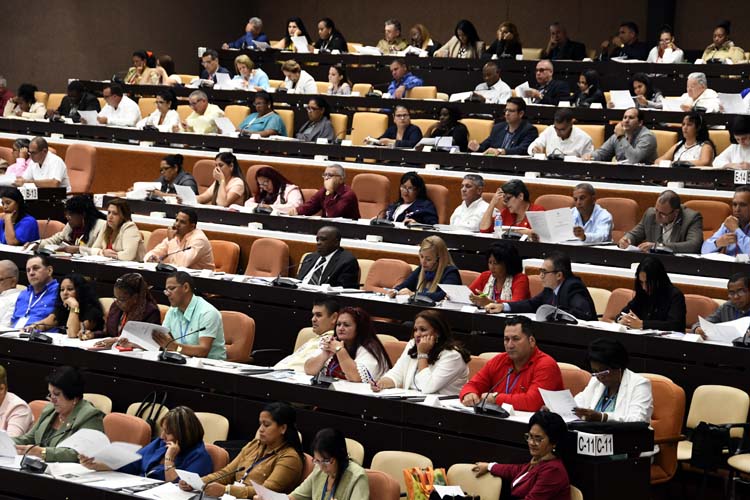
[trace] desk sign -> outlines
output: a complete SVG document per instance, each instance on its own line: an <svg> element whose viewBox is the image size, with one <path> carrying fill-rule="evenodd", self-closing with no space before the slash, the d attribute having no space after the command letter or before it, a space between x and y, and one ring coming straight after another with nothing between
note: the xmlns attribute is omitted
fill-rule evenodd
<svg viewBox="0 0 750 500"><path fill-rule="evenodd" d="M29 183L27 182L22 185L19 189L21 193L24 200L38 200L38 190L37 186L33 182Z"/></svg>
<svg viewBox="0 0 750 500"><path fill-rule="evenodd" d="M613 435L609 434L593 434L577 431L577 455L598 456L609 456L613 455Z"/></svg>

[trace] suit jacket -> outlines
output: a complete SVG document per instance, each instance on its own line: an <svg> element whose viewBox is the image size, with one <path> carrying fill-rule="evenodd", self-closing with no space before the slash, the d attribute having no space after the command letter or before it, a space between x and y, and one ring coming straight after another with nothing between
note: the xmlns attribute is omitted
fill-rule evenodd
<svg viewBox="0 0 750 500"><path fill-rule="evenodd" d="M637 294L623 309L621 313L626 313L631 311L643 321L643 328L670 331L684 332L686 328L686 303L683 293L674 286L669 289L653 295Z"/></svg>
<svg viewBox="0 0 750 500"><path fill-rule="evenodd" d="M542 292L531 298L523 301L507 303L511 312L518 313L534 313L541 305L545 304L558 305L560 309L565 311L573 315L577 318L585 320L595 320L597 317L594 303L584 283L578 277L572 276L563 281L558 292L557 297L554 296L554 290L545 287Z"/></svg>
<svg viewBox="0 0 750 500"><path fill-rule="evenodd" d="M326 264L320 283L323 284L327 283L333 286L341 286L345 288L359 289L359 265L352 253L340 247L330 258L330 262ZM314 252L307 255L302 261L298 275L298 279L302 279L308 274L320 257L319 252Z"/></svg>
<svg viewBox="0 0 750 500"><path fill-rule="evenodd" d="M556 47L549 51L549 53L543 53L542 58L553 60L581 60L587 57L585 44L568 39L564 45Z"/></svg>
<svg viewBox="0 0 750 500"><path fill-rule="evenodd" d="M624 369L613 412L608 412L608 421L629 422L643 422L650 423L653 412L653 401L651 385L650 381L628 369ZM592 377L584 390L575 396L576 405L582 408L595 409L602 397L606 388L596 377Z"/></svg>
<svg viewBox="0 0 750 500"><path fill-rule="evenodd" d="M81 99L77 106L78 111L100 111L100 104L96 96L89 92L82 92ZM60 105L56 111L63 117L72 117L70 116L73 103L70 98L66 95L62 100Z"/></svg>
<svg viewBox="0 0 750 500"><path fill-rule="evenodd" d="M220 66L217 70L215 74L210 78L215 84L217 80L216 75L218 73L223 73L230 74L230 72L225 68ZM200 74L200 78L204 80L208 80L209 76L207 70L203 69Z"/></svg>
<svg viewBox="0 0 750 500"><path fill-rule="evenodd" d="M538 136L538 131L528 120L523 120L506 149L506 154L513 155L528 155L528 147ZM508 130L508 126L507 122L499 122L493 126L490 136L480 144L479 151L482 152L490 148L501 148L503 141Z"/></svg>
<svg viewBox="0 0 750 500"><path fill-rule="evenodd" d="M403 222L406 218L410 218L422 224L438 224L438 218L435 207L432 201L428 199L416 199L407 209L394 219L394 212L401 204L397 202L389 206L386 212L386 218L392 221Z"/></svg>
<svg viewBox="0 0 750 500"><path fill-rule="evenodd" d="M560 101L570 101L570 87L566 82L558 80L551 80L545 88L542 99L534 103L537 104L541 104L557 106ZM540 91L541 87L536 81L532 88Z"/></svg>
<svg viewBox="0 0 750 500"><path fill-rule="evenodd" d="M672 230L672 242L665 246L679 253L700 253L703 240L703 228L702 215L698 212L682 205ZM651 207L647 209L639 223L630 231L625 234L632 244L636 246L643 242L661 242L662 227L656 221L655 208Z"/></svg>

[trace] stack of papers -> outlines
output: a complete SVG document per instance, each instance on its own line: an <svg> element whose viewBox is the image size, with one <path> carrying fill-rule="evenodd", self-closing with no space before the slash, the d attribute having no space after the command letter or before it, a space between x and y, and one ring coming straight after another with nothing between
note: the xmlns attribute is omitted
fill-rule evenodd
<svg viewBox="0 0 750 500"><path fill-rule="evenodd" d="M732 321L714 324L708 321L703 317L699 317L700 326L704 332L707 340L728 344L731 344L734 339L744 336L750 325L750 317L745 317Z"/></svg>
<svg viewBox="0 0 750 500"><path fill-rule="evenodd" d="M126 339L148 351L160 351L160 345L152 339L153 332L161 332L169 335L169 330L164 327L150 323L134 321L130 321L125 324L120 337Z"/></svg>
<svg viewBox="0 0 750 500"><path fill-rule="evenodd" d="M103 432L91 429L81 429L65 440L58 445L60 447L73 449L81 455L92 458L112 469L118 469L128 464L141 459L141 455L136 452L140 449L140 446L130 443L116 442L112 444Z"/></svg>

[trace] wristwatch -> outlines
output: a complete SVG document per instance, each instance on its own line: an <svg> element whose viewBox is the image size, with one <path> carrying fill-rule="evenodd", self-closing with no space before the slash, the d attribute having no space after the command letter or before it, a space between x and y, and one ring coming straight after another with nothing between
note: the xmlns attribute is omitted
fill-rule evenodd
<svg viewBox="0 0 750 500"><path fill-rule="evenodd" d="M336 347L334 350L335 353L337 353L344 347L340 345L341 346Z"/></svg>
<svg viewBox="0 0 750 500"><path fill-rule="evenodd" d="M430 356L426 353L420 353L418 354L417 355L417 359L428 359L429 357Z"/></svg>
<svg viewBox="0 0 750 500"><path fill-rule="evenodd" d="M178 345L176 349L177 354L178 353L181 353L183 349L183 346L182 345Z"/></svg>
<svg viewBox="0 0 750 500"><path fill-rule="evenodd" d="M41 457L42 461L46 461L46 455L47 451L46 448L42 447L41 450Z"/></svg>

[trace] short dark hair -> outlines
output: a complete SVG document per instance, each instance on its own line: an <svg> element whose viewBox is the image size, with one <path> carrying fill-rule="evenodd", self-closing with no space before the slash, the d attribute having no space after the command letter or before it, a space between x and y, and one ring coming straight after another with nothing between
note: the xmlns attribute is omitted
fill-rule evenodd
<svg viewBox="0 0 750 500"><path fill-rule="evenodd" d="M36 101L35 93L39 90L35 85L27 83L22 83L17 90L17 96L23 99L30 104L34 104Z"/></svg>
<svg viewBox="0 0 750 500"><path fill-rule="evenodd" d="M554 123L571 123L574 117L572 112L570 108L560 108L555 112L554 117Z"/></svg>
<svg viewBox="0 0 750 500"><path fill-rule="evenodd" d="M411 181L412 185L416 188L416 199L428 199L427 194L426 185L423 178L415 171L411 171L403 174L400 179L399 186L403 185L407 182ZM402 197L400 196L399 201L403 201Z"/></svg>
<svg viewBox="0 0 750 500"><path fill-rule="evenodd" d="M632 31L637 35L639 35L639 30L638 26L635 22L631 21L625 21L620 24L620 27L625 27Z"/></svg>
<svg viewBox="0 0 750 500"><path fill-rule="evenodd" d="M679 209L681 205L681 200L678 194L671 190L666 190L659 194L656 202L663 203L668 203L671 209Z"/></svg>
<svg viewBox="0 0 750 500"><path fill-rule="evenodd" d="M168 275L167 279L172 278L176 280L179 285L182 285L186 283L189 285L191 292L195 292L195 282L192 276L188 273L184 271L176 271Z"/></svg>
<svg viewBox="0 0 750 500"><path fill-rule="evenodd" d="M50 258L47 254L43 253L34 253L33 255L28 258L26 262L28 263L29 260L36 258L40 259L41 262L44 267L50 267L52 266Z"/></svg>
<svg viewBox="0 0 750 500"><path fill-rule="evenodd" d="M533 337L534 333L532 329L533 322L528 318L524 316L509 316L505 318L505 322L504 327L520 325L522 333L529 337Z"/></svg>
<svg viewBox="0 0 750 500"><path fill-rule="evenodd" d="M734 117L731 126L731 130L732 136L750 134L750 116L746 115L738 115ZM732 137L732 141L734 138Z"/></svg>
<svg viewBox="0 0 750 500"><path fill-rule="evenodd" d="M167 87L158 91L156 95L166 101L170 104L170 109L177 109L177 99L175 91L171 87Z"/></svg>
<svg viewBox="0 0 750 500"><path fill-rule="evenodd" d="M67 87L67 91L75 91L81 93L85 92L85 88L83 84L80 80L74 80L69 83Z"/></svg>
<svg viewBox="0 0 750 500"><path fill-rule="evenodd" d="M325 226L321 227L318 231L324 230L329 232L332 234L333 238L340 242L342 236L341 232L336 226L330 225L329 226Z"/></svg>
<svg viewBox="0 0 750 500"><path fill-rule="evenodd" d="M270 93L269 93L265 91L258 91L252 99L253 103L255 99L260 98L265 101L272 109L273 105L273 99Z"/></svg>
<svg viewBox="0 0 750 500"><path fill-rule="evenodd" d="M201 57L204 57L209 56L214 60L218 59L218 53L216 50L212 49L207 49L205 51Z"/></svg>
<svg viewBox="0 0 750 500"><path fill-rule="evenodd" d="M316 105L322 109L323 114L326 118L330 118L330 105L326 99L319 95L314 95L309 97L309 101L313 101Z"/></svg>
<svg viewBox="0 0 750 500"><path fill-rule="evenodd" d="M635 110L637 115L637 118L639 122L643 122L645 118L645 116L643 110L639 108L635 107L631 107L626 109L622 112L624 113L630 110Z"/></svg>
<svg viewBox="0 0 750 500"><path fill-rule="evenodd" d="M7 198L11 199L15 202L17 206L16 213L16 222L19 221L28 214L28 208L22 194L18 188L11 186L8 186L0 188L0 198Z"/></svg>
<svg viewBox="0 0 750 500"><path fill-rule="evenodd" d="M169 166L174 167L178 167L178 170L182 170L183 164L184 159L182 155L178 153L179 154L173 154L167 155L162 158Z"/></svg>
<svg viewBox="0 0 750 500"><path fill-rule="evenodd" d="M179 443L182 450L190 450L199 443L203 441L204 433L204 428L192 409L185 406L177 406L169 411L160 421L160 426L167 432L175 437L175 441Z"/></svg>
<svg viewBox="0 0 750 500"><path fill-rule="evenodd" d="M557 272L562 272L565 279L572 276L572 266L570 257L567 254L560 251L551 251L545 258L545 260L549 260L552 262L554 270Z"/></svg>
<svg viewBox="0 0 750 500"><path fill-rule="evenodd" d="M340 308L339 302L333 299L326 296L318 296L313 299L313 306L323 307L327 310L329 315L334 313L338 313Z"/></svg>
<svg viewBox="0 0 750 500"><path fill-rule="evenodd" d="M521 258L515 246L506 240L500 240L491 244L486 252L487 260L491 255L499 263L503 263L506 269L506 274L509 276L513 276L523 271L523 267Z"/></svg>
<svg viewBox="0 0 750 500"><path fill-rule="evenodd" d="M116 95L122 97L124 94L124 90L122 86L120 84L116 83L107 83L103 88L103 90L109 88L112 95Z"/></svg>
<svg viewBox="0 0 750 500"><path fill-rule="evenodd" d="M190 223L194 225L197 225L198 221L198 214L196 210L192 208L185 207L181 207L178 212L179 213L183 213L188 216Z"/></svg>
<svg viewBox="0 0 750 500"><path fill-rule="evenodd" d="M399 20L392 18L387 20L383 23L386 25L393 25L400 32L402 28L401 23Z"/></svg>
<svg viewBox="0 0 750 500"><path fill-rule="evenodd" d="M52 371L46 378L47 383L61 390L66 399L71 400L77 398L82 399L84 391L84 380L81 373L77 368L70 366L62 366Z"/></svg>
<svg viewBox="0 0 750 500"><path fill-rule="evenodd" d="M511 97L507 99L506 104L507 106L507 103L511 103L515 104L518 108L519 113L520 112L525 112L527 108L527 107L526 103L524 99L520 97Z"/></svg>
<svg viewBox="0 0 750 500"><path fill-rule="evenodd" d="M639 82L643 84L646 88L646 93L645 97L648 99L652 99L658 91L653 85L653 81L650 76L645 73L639 72L632 75L630 83L632 91L633 82Z"/></svg>
<svg viewBox="0 0 750 500"><path fill-rule="evenodd" d="M591 88L595 89L599 88L600 77L598 72L594 69L586 69L581 73L584 77L587 83Z"/></svg>
<svg viewBox="0 0 750 500"><path fill-rule="evenodd" d="M408 69L408 65L407 61L403 58L395 58L391 63L391 64L396 63Z"/></svg>
<svg viewBox="0 0 750 500"><path fill-rule="evenodd" d="M733 283L738 281L742 281L745 288L750 287L750 273L746 272L739 272L734 274L729 277L728 284Z"/></svg>
<svg viewBox="0 0 750 500"><path fill-rule="evenodd" d="M503 193L512 195L512 196L516 197L521 194L525 195L524 196L524 201L529 201L530 195L528 189L523 181L519 179L512 179L501 186Z"/></svg>
<svg viewBox="0 0 750 500"><path fill-rule="evenodd" d="M593 361L604 365L613 369L623 369L627 368L629 359L628 352L622 343L615 339L608 337L599 337L589 344L587 357L589 362Z"/></svg>
<svg viewBox="0 0 750 500"><path fill-rule="evenodd" d="M556 445L553 449L553 453L558 456L560 455L560 446L563 442L568 429L566 424L559 414L548 411L538 411L530 418L528 427L529 431L535 424L543 429L551 444Z"/></svg>

